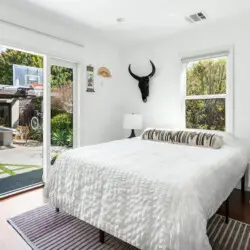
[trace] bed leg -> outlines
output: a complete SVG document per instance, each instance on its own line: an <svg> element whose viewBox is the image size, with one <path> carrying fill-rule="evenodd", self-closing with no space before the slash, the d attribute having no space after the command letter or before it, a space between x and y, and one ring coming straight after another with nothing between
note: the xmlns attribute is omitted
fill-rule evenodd
<svg viewBox="0 0 250 250"><path fill-rule="evenodd" d="M104 231L100 230L99 231L99 239L100 243L102 243L103 244L105 240L105 238Z"/></svg>
<svg viewBox="0 0 250 250"><path fill-rule="evenodd" d="M245 173L244 175L241 179L241 198L243 205L245 202Z"/></svg>
<svg viewBox="0 0 250 250"><path fill-rule="evenodd" d="M225 202L226 212L226 216L225 223L228 224L229 222L229 196Z"/></svg>
<svg viewBox="0 0 250 250"><path fill-rule="evenodd" d="M59 213L59 208L56 208L56 212Z"/></svg>

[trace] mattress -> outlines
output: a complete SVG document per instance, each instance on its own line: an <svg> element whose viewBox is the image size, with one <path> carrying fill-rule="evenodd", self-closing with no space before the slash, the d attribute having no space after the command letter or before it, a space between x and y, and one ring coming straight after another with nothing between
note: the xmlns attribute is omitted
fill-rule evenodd
<svg viewBox="0 0 250 250"><path fill-rule="evenodd" d="M232 143L226 144L219 150L160 142L143 140L139 138L116 141L74 149L60 155L52 169L45 187L45 194L51 204L76 217L141 249L207 250L211 249L206 232L207 221L227 198L245 172L248 160L248 152L240 143Z"/></svg>

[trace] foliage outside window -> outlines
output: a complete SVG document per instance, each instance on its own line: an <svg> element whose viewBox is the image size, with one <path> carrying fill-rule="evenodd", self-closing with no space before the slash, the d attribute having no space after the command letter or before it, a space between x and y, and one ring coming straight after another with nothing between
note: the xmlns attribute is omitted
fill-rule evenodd
<svg viewBox="0 0 250 250"><path fill-rule="evenodd" d="M225 131L226 127L226 104L227 92L226 88L227 84L227 57L221 57L219 58L214 58L210 59L190 62L186 64L186 93L185 102L186 127L189 128L201 129L216 130Z"/></svg>
<svg viewBox="0 0 250 250"><path fill-rule="evenodd" d="M73 145L73 69L61 66L52 65L51 70L51 89L52 93L51 100L51 141L52 145L72 147Z"/></svg>
<svg viewBox="0 0 250 250"><path fill-rule="evenodd" d="M73 147L73 70L74 69L56 65L52 65L51 68L51 112L51 144L57 146L62 146ZM42 56L11 49L4 49L0 47L0 85L7 85L14 86L13 71L13 65L21 66L35 67L43 70L43 58ZM42 119L39 120L41 126L37 129L32 129L31 124L31 118L38 112L42 118L43 112L42 106L43 102L43 96L38 96L31 99L21 108L19 108L19 115L15 124L23 126L29 126L30 131L28 140L43 141L43 134ZM42 79L40 75L32 74L32 72L27 71L25 78L25 86L31 86L32 84L43 83ZM0 107L0 125L10 127L9 120L10 120L8 107ZM41 92L44 86L40 86ZM21 101L28 101L25 99Z"/></svg>
<svg viewBox="0 0 250 250"><path fill-rule="evenodd" d="M32 67L43 68L43 57L33 54L20 51L11 49L7 49L4 51L0 52L0 84L5 85L13 85L13 64L20 65L30 66Z"/></svg>

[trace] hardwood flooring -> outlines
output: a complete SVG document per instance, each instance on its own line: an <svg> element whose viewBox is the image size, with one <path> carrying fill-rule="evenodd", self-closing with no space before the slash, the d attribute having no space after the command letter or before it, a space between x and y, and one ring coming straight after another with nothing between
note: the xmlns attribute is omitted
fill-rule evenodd
<svg viewBox="0 0 250 250"><path fill-rule="evenodd" d="M5 221L9 218L43 205L45 201L43 197L43 189L41 188L26 193L17 195L0 201L0 250L29 250L31 249L22 239L10 225ZM250 196L250 192L246 192L245 197L245 202L243 205L241 198L241 194L240 190L234 190L230 197L229 210L230 219L231 218L250 224L250 202L249 204ZM224 215L225 208L223 204L217 213Z"/></svg>
<svg viewBox="0 0 250 250"><path fill-rule="evenodd" d="M8 223L6 220L9 218L25 212L31 210L46 203L43 198L43 189L42 188L31 191L2 200L0 200L0 250L29 250L31 249Z"/></svg>
<svg viewBox="0 0 250 250"><path fill-rule="evenodd" d="M229 198L229 217L239 221L241 221L245 223L250 224L250 192L245 192L245 197L244 202L242 202L241 191L242 190L235 189L232 193ZM224 215L225 215L225 205L224 203L218 211L219 214Z"/></svg>

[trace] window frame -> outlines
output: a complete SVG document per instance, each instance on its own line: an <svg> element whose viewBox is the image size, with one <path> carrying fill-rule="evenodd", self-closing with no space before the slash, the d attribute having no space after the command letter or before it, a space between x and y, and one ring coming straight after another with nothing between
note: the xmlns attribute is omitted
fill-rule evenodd
<svg viewBox="0 0 250 250"><path fill-rule="evenodd" d="M186 129L186 100L190 100L219 99L225 99L225 131L227 132L234 133L234 92L233 83L234 77L233 79L234 74L233 55L233 47L229 47L217 50L211 50L196 54L186 56L181 59L182 68L181 81L182 103L182 111L183 123ZM187 63L195 61L207 60L219 57L224 57L227 59L226 70L227 77L226 86L226 94L199 95L187 95L186 90L186 77Z"/></svg>

